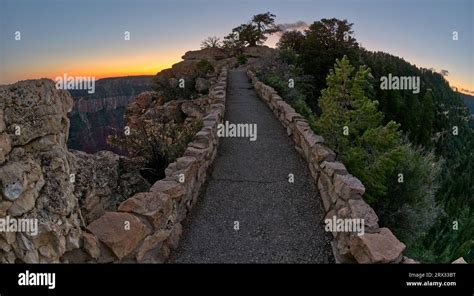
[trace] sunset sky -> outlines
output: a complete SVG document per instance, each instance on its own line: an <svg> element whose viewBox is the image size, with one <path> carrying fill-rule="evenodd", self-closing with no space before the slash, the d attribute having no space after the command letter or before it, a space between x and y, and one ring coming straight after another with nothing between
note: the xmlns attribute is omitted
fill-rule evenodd
<svg viewBox="0 0 474 296"><path fill-rule="evenodd" d="M384 51L399 56L412 63L422 67L449 70L447 78L451 85L474 91L474 0L408 0L404 1L374 0L315 1L243 0L175 0L171 1L131 0L0 0L0 84L11 83L19 80L44 77L53 78L64 74L93 76L97 78L129 75L154 74L178 61L187 50L199 49L201 40L209 36L225 36L234 27L249 20L252 15L268 11L277 15L277 23L293 23L299 21L311 23L322 18L335 17L353 22L356 39L367 49ZM452 41L452 31L459 31L459 41ZM131 32L131 41L124 41L124 31ZM15 31L21 31L21 41L15 41ZM276 36L268 40L268 46L274 46Z"/></svg>

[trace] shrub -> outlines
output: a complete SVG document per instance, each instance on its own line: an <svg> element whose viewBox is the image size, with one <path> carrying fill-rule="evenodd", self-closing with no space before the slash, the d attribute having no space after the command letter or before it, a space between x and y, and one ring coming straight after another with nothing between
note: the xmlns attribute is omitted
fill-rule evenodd
<svg viewBox="0 0 474 296"><path fill-rule="evenodd" d="M188 100L197 95L194 85L195 85L195 77L184 77L184 88L178 87L179 80L175 77L176 85L171 85L170 80L164 77L156 76L154 79L154 83L153 90L162 93L166 101L177 100Z"/></svg>
<svg viewBox="0 0 474 296"><path fill-rule="evenodd" d="M214 68L212 64L207 60L205 59L201 59L196 66L196 69L195 74L196 72L196 77L205 77L207 74L212 73L214 72Z"/></svg>
<svg viewBox="0 0 474 296"><path fill-rule="evenodd" d="M172 122L164 123L158 121L156 116L151 115L148 119L140 119L135 128L130 130L130 135L113 135L108 137L108 143L121 149L126 149L132 161L138 166L143 177L147 179L151 184L157 180L165 177L165 170L168 165L183 154L188 144L194 136L202 127L202 122L198 121L179 123Z"/></svg>
<svg viewBox="0 0 474 296"><path fill-rule="evenodd" d="M247 63L247 57L243 54L239 54L237 58L237 61L238 65L243 65Z"/></svg>

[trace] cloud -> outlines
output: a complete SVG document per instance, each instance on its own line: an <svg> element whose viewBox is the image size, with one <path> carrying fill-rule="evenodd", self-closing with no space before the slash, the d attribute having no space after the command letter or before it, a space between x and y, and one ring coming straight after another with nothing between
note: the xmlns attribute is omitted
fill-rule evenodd
<svg viewBox="0 0 474 296"><path fill-rule="evenodd" d="M281 30L282 31L278 33L280 34L286 31L296 30L301 31L307 29L309 26L306 22L302 21L298 21L291 23L287 23L277 24L277 25Z"/></svg>
<svg viewBox="0 0 474 296"><path fill-rule="evenodd" d="M442 69L439 73L443 76L448 76L449 72L450 71L446 70Z"/></svg>
<svg viewBox="0 0 474 296"><path fill-rule="evenodd" d="M474 91L471 91L467 89L461 88L461 92L472 95L474 95Z"/></svg>

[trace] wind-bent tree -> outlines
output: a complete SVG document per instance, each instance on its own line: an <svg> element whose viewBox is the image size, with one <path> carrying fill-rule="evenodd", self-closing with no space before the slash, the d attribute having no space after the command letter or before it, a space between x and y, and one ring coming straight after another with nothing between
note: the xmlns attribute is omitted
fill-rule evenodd
<svg viewBox="0 0 474 296"><path fill-rule="evenodd" d="M263 44L267 39L267 35L275 33L281 30L275 23L275 15L268 12L260 14L254 15L251 21L251 25L253 25L255 29L257 38L258 38L255 44L250 44L250 46L254 46L258 44Z"/></svg>
<svg viewBox="0 0 474 296"><path fill-rule="evenodd" d="M233 29L231 34L230 34L224 38L224 47L228 47L235 48L241 46L254 46L261 45L268 39L267 35L280 31L280 29L275 23L275 15L268 12L266 13L258 14L253 16L250 22L238 26Z"/></svg>

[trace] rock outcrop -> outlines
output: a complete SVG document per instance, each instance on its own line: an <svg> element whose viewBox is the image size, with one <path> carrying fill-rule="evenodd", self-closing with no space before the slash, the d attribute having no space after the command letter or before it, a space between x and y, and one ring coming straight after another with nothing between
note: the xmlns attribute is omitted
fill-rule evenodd
<svg viewBox="0 0 474 296"><path fill-rule="evenodd" d="M94 154L89 154L79 151L72 151L74 158L73 166L75 169L75 180L74 193L78 200L85 223L90 223L102 215L107 211L116 211L120 203L135 193L148 190L150 185L140 174L139 170L126 158L109 151L101 151Z"/></svg>
<svg viewBox="0 0 474 296"><path fill-rule="evenodd" d="M74 193L74 183L70 181L73 174L71 164L75 158L67 149L66 144L69 128L67 113L71 110L73 102L68 92L56 89L53 81L45 79L22 81L15 84L0 87L1 133L2 160L0 164L0 188L1 192L0 203L0 218L12 217L16 219L25 219L32 223L37 223L38 231L36 235L24 232L0 232L0 261L9 263L20 262L32 263L39 262L59 262L64 253L79 247L82 232L79 205Z"/></svg>
<svg viewBox="0 0 474 296"><path fill-rule="evenodd" d="M10 263L23 262L27 263L50 262L85 261L77 257L78 250L84 245L83 230L88 223L107 211L115 211L121 202L137 192L147 190L150 186L125 159L111 152L102 152L92 155L77 151L69 152L66 145L70 126L67 114L72 109L73 101L69 93L63 90L57 90L53 81L47 79L23 81L0 87L0 216L4 225L7 221L24 222L29 228L0 232L0 262ZM86 239L86 245L90 245L91 239Z"/></svg>

